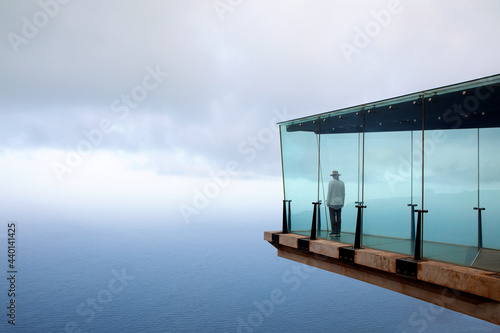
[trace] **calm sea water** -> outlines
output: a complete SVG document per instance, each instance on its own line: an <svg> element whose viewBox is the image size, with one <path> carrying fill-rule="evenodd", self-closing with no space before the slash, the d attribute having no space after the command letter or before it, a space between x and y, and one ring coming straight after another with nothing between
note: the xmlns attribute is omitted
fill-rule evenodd
<svg viewBox="0 0 500 333"><path fill-rule="evenodd" d="M8 286L5 277L0 285L2 309L0 332L257 332L500 332L500 327L361 282L299 264L277 257L275 248L262 239L265 227L249 223L229 226L202 224L170 226L129 225L81 224L59 222L31 224L22 222L18 226L16 293L16 326L7 324ZM5 257L1 264L2 274L7 277L7 254L5 238L2 238L0 256Z"/></svg>

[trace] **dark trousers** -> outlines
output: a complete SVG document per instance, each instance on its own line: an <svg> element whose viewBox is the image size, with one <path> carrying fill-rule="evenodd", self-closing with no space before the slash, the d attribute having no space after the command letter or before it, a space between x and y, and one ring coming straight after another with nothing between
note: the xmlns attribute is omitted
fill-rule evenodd
<svg viewBox="0 0 500 333"><path fill-rule="evenodd" d="M329 207L330 218L332 229L332 233L336 234L340 234L341 230L341 209L337 209L331 208Z"/></svg>

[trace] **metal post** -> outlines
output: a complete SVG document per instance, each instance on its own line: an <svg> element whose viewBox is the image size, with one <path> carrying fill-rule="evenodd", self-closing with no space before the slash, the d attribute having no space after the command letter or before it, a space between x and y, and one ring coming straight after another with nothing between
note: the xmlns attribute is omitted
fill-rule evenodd
<svg viewBox="0 0 500 333"><path fill-rule="evenodd" d="M288 232L288 221L286 207L287 200L283 200L283 215L282 228L282 232L283 234L287 234Z"/></svg>
<svg viewBox="0 0 500 333"><path fill-rule="evenodd" d="M484 208L474 207L473 209L478 211L478 249L480 249L483 247L482 240L482 214L481 212L486 209Z"/></svg>
<svg viewBox="0 0 500 333"><path fill-rule="evenodd" d="M293 200L287 200L288 204L288 222L287 220L288 228L289 233L292 229L291 228L291 201Z"/></svg>
<svg viewBox="0 0 500 333"><path fill-rule="evenodd" d="M313 215L311 229L310 239L312 240L316 240L317 238L317 230L316 226L317 220L317 213L320 202L313 202Z"/></svg>
<svg viewBox="0 0 500 333"><path fill-rule="evenodd" d="M425 210L416 210L414 211L418 213L417 222L416 238L415 243L414 260L421 260L422 248L422 238L423 218L423 213L427 213L429 211Z"/></svg>
<svg viewBox="0 0 500 333"><path fill-rule="evenodd" d="M321 221L321 210L319 209L319 205L321 205L322 201L320 199L318 203L319 204L318 206L318 211L317 216L318 224L317 222L318 228L318 234L321 235L322 226Z"/></svg>
<svg viewBox="0 0 500 333"><path fill-rule="evenodd" d="M361 248L361 244L362 224L362 216L363 212L362 209L367 207L362 205L362 201L355 207L358 208L357 215L356 228L355 237L354 248L358 249Z"/></svg>
<svg viewBox="0 0 500 333"><path fill-rule="evenodd" d="M363 222L364 220L363 215L363 211L361 211L361 230L363 230ZM363 205L363 202L359 201L361 202L356 201L355 203L355 207L357 207L359 205Z"/></svg>
<svg viewBox="0 0 500 333"><path fill-rule="evenodd" d="M415 217L414 215L415 211L415 207L418 205L416 204L408 204L407 206L411 207L411 215L410 219L411 223L411 248L414 249L415 245Z"/></svg>

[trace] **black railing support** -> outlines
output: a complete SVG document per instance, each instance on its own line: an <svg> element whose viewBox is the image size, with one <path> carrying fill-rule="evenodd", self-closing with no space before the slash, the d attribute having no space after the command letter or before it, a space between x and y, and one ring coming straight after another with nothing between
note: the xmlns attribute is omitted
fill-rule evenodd
<svg viewBox="0 0 500 333"><path fill-rule="evenodd" d="M425 210L416 210L414 211L418 213L417 221L416 238L415 242L414 259L415 260L421 260L422 246L422 238L423 218L423 213L427 213L429 211Z"/></svg>
<svg viewBox="0 0 500 333"><path fill-rule="evenodd" d="M287 200L283 200L283 217L282 228L282 232L283 234L287 234L289 232L288 229L288 221L289 221L287 217L287 210L286 208Z"/></svg>
<svg viewBox="0 0 500 333"><path fill-rule="evenodd" d="M362 202L358 202L358 205L354 206L358 209L357 213L356 230L355 235L354 248L357 249L361 248L362 241L361 240L363 218L363 213L362 209L367 207L362 205Z"/></svg>
<svg viewBox="0 0 500 333"><path fill-rule="evenodd" d="M411 248L414 249L415 247L415 207L418 205L416 204L408 204L407 206L411 207L411 214L410 218L411 226Z"/></svg>
<svg viewBox="0 0 500 333"><path fill-rule="evenodd" d="M317 238L317 226L316 228L317 222L317 218L320 202L313 202L313 215L311 229L310 240L316 240Z"/></svg>
<svg viewBox="0 0 500 333"><path fill-rule="evenodd" d="M363 230L363 220L364 222L363 215L363 211L361 211L361 230ZM357 207L359 205L363 205L363 202L361 202L355 201L357 202L353 202L355 203L355 207Z"/></svg>
<svg viewBox="0 0 500 333"><path fill-rule="evenodd" d="M473 209L478 211L478 249L480 249L483 247L482 240L482 214L481 212L486 209L485 208L475 207Z"/></svg>
<svg viewBox="0 0 500 333"><path fill-rule="evenodd" d="M317 221L318 221L317 224L318 228L317 228L319 233L321 233L322 227L321 215L321 211L318 205ZM320 206L322 202L322 201L320 199L319 204Z"/></svg>
<svg viewBox="0 0 500 333"><path fill-rule="evenodd" d="M287 220L288 228L288 232L291 232L291 201L293 200L287 200L288 204L288 222Z"/></svg>

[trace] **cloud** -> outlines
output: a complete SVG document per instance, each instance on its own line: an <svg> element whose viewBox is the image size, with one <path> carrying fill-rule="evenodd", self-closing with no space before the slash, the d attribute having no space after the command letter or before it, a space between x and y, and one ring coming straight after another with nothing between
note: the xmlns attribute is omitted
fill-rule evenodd
<svg viewBox="0 0 500 333"><path fill-rule="evenodd" d="M260 149L250 146L250 139L269 130L271 120L276 118L273 110L286 108L293 117L304 116L497 73L500 64L498 45L492 42L500 25L497 19L500 8L495 1L478 6L466 1L460 2L400 1L401 11L391 16L390 22L370 38L369 43L347 61L340 48L342 42L353 44L358 31L377 21L374 14L388 9L389 2L270 1L244 1L220 18L211 1L151 1L72 1L60 6L59 11L15 52L7 36L11 33L22 34L24 16L30 21L42 9L37 1L3 4L0 16L1 53L0 108L4 120L0 126L1 147L12 149L50 148L63 150L72 149L85 137L84 132L97 128L103 118L111 119L114 126L95 150L123 151L146 155L159 173L181 173L198 174L203 170L222 168L230 160L240 160L247 174L279 175L279 139L276 135ZM113 111L113 103L142 83L148 68L158 67L170 75L123 119Z"/></svg>

